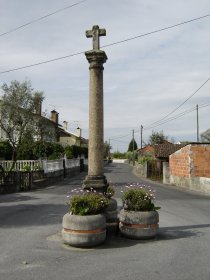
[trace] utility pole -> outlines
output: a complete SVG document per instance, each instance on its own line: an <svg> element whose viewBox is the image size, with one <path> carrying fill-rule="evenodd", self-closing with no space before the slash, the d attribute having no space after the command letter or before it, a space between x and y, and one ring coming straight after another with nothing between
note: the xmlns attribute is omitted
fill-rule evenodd
<svg viewBox="0 0 210 280"><path fill-rule="evenodd" d="M198 107L199 109L198 103L196 107L197 117L197 142L200 142L199 137L199 120Z"/></svg>
<svg viewBox="0 0 210 280"><path fill-rule="evenodd" d="M111 148L110 143L110 137L109 139L109 146L108 159L110 162L111 158L111 149L110 146Z"/></svg>
<svg viewBox="0 0 210 280"><path fill-rule="evenodd" d="M133 152L133 157L132 155L133 159L133 167L135 164L134 151L134 130L132 131L133 139L133 144L132 148Z"/></svg>
<svg viewBox="0 0 210 280"><path fill-rule="evenodd" d="M141 125L141 149L142 149L143 135L143 125Z"/></svg>

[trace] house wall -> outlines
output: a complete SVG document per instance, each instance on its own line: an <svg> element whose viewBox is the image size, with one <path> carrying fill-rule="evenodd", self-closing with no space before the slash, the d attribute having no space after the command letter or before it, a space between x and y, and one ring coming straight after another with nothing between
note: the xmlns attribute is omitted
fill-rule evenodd
<svg viewBox="0 0 210 280"><path fill-rule="evenodd" d="M191 176L199 177L203 177L210 178L210 145L208 144L205 144L201 145L192 145L191 150L192 167Z"/></svg>
<svg viewBox="0 0 210 280"><path fill-rule="evenodd" d="M71 145L69 146L76 145L76 139L73 137L60 137L59 139L59 143L63 145L64 146Z"/></svg>
<svg viewBox="0 0 210 280"><path fill-rule="evenodd" d="M142 164L135 163L135 173L139 175L144 178L147 178L147 163L145 162L146 163Z"/></svg>
<svg viewBox="0 0 210 280"><path fill-rule="evenodd" d="M169 166L169 162L163 162L163 184L170 184L170 173Z"/></svg>
<svg viewBox="0 0 210 280"><path fill-rule="evenodd" d="M169 156L170 168L170 175L185 177L189 177L190 173L190 156L189 158L190 150L190 145L187 146L179 150L173 154Z"/></svg>
<svg viewBox="0 0 210 280"><path fill-rule="evenodd" d="M190 144L181 149L170 156L169 162L170 168L170 184L173 184L177 186L197 191L201 191L210 194L210 144Z"/></svg>

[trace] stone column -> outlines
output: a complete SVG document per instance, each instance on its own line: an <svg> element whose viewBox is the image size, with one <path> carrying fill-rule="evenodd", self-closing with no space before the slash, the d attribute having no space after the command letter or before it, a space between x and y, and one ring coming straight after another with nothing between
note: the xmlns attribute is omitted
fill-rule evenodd
<svg viewBox="0 0 210 280"><path fill-rule="evenodd" d="M102 192L106 191L108 184L103 172L104 162L104 131L103 108L103 65L106 61L107 57L105 52L99 49L99 36L103 35L101 31L104 31L104 29L99 29L99 26L94 26L92 31L87 31L86 33L87 37L93 37L93 50L89 51L85 53L87 59L90 64L89 71L90 69L89 108L89 141L88 146L89 150L88 155L88 174L84 182L84 188L90 189L91 188L95 189L98 192ZM94 44L94 40L96 40L96 44Z"/></svg>

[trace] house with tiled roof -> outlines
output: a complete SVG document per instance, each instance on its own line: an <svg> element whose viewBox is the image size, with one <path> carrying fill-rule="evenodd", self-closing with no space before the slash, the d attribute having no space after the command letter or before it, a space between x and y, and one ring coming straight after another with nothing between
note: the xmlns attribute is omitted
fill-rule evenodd
<svg viewBox="0 0 210 280"><path fill-rule="evenodd" d="M175 144L168 142L167 143L159 144L154 146L154 157L162 161L169 161L169 156L179 150L185 146L187 145L185 144Z"/></svg>
<svg viewBox="0 0 210 280"><path fill-rule="evenodd" d="M142 148L137 150L139 156L150 156L155 158L153 159L157 159L163 161L169 161L169 156L186 145L187 144L174 144L170 142L165 140L164 143L155 145L148 145Z"/></svg>
<svg viewBox="0 0 210 280"><path fill-rule="evenodd" d="M154 159L153 163L149 161L147 164L147 175L149 176L150 173L156 173L156 171L160 177L163 171L163 162L169 162L169 156L187 145L185 144L174 144L166 140L165 139L164 143L155 145L148 145L141 149L138 149L137 151L140 157L148 156Z"/></svg>

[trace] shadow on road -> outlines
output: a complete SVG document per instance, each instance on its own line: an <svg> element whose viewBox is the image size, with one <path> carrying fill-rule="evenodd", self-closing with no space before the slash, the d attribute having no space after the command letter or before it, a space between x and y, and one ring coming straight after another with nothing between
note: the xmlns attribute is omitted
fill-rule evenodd
<svg viewBox="0 0 210 280"><path fill-rule="evenodd" d="M199 225L194 225L184 226L168 227L160 228L159 231L157 238L157 240L167 240L184 238L195 237L199 237L203 235L203 233L198 231L194 231L197 229L208 228L210 227L210 224L203 224Z"/></svg>
<svg viewBox="0 0 210 280"><path fill-rule="evenodd" d="M1 213L0 214L0 227L7 228L13 228L13 227L17 228L35 226L43 226L56 224L60 223L61 225L63 216L67 211L67 206L62 204L42 204L38 205L26 204L21 205L17 205L1 206L0 209Z"/></svg>
<svg viewBox="0 0 210 280"><path fill-rule="evenodd" d="M20 202L27 201L36 199L40 199L38 198L32 197L29 195L27 195L19 193L15 193L13 194L9 194L1 195L0 198L0 207L2 202L3 203L18 202Z"/></svg>
<svg viewBox="0 0 210 280"><path fill-rule="evenodd" d="M199 225L182 226L172 227L168 227L160 228L159 231L158 235L154 238L153 239L137 240L129 239L124 237L118 232L115 234L108 234L106 242L102 245L95 248L98 249L102 249L121 248L134 246L137 244L142 244L155 243L161 241L161 242L165 241L174 240L193 237L199 237L203 236L204 233L197 231L195 231L195 229L199 229L206 228L210 227L210 224L203 224Z"/></svg>

